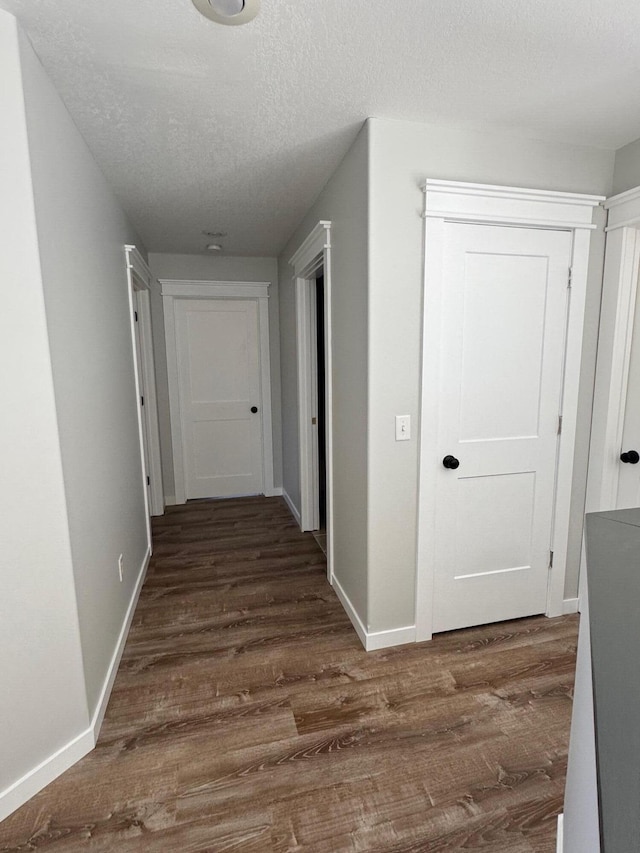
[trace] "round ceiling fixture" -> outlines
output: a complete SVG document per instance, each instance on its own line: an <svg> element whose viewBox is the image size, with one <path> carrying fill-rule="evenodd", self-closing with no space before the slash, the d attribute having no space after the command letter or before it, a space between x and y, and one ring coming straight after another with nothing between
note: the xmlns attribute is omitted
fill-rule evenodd
<svg viewBox="0 0 640 853"><path fill-rule="evenodd" d="M214 252L218 252L222 251L222 246L219 244L210 244L206 247L208 251Z"/></svg>
<svg viewBox="0 0 640 853"><path fill-rule="evenodd" d="M260 5L260 0L192 0L195 6L201 14L211 20L224 25L237 26L247 23L255 18L259 11Z"/></svg>

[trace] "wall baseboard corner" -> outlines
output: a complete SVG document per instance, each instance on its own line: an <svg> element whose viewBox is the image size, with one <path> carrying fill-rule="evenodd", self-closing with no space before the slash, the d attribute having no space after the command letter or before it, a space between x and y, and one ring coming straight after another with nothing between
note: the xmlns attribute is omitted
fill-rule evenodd
<svg viewBox="0 0 640 853"><path fill-rule="evenodd" d="M416 642L416 625L412 625L376 632L367 632L366 651L372 651Z"/></svg>
<svg viewBox="0 0 640 853"><path fill-rule="evenodd" d="M366 651L373 651L381 649L416 642L416 625L376 632L368 631L337 577L334 574L332 585L354 628Z"/></svg>
<svg viewBox="0 0 640 853"><path fill-rule="evenodd" d="M274 497L283 496L283 487L274 487L264 492L265 497Z"/></svg>
<svg viewBox="0 0 640 853"><path fill-rule="evenodd" d="M173 506L177 505L176 496L174 495L165 495L164 502L165 500L165 507L168 506Z"/></svg>
<svg viewBox="0 0 640 853"><path fill-rule="evenodd" d="M367 645L367 631L356 610L349 598L347 594L342 587L338 579L334 573L332 581L332 585L335 592L350 620L363 646L366 651Z"/></svg>
<svg viewBox="0 0 640 853"><path fill-rule="evenodd" d="M96 746L91 725L71 741L46 759L6 789L0 793L0 822L6 818L91 751Z"/></svg>
<svg viewBox="0 0 640 853"><path fill-rule="evenodd" d="M573 598L569 599L564 599L563 603L563 607L562 611L563 615L567 615L577 613L579 610L579 598Z"/></svg>
<svg viewBox="0 0 640 853"><path fill-rule="evenodd" d="M282 496L284 499L298 526L301 528L301 518L300 513L290 497L283 487Z"/></svg>

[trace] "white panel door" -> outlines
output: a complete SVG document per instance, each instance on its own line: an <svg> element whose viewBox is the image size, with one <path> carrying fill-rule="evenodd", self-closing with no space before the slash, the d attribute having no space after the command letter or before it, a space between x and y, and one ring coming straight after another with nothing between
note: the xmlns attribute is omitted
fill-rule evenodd
<svg viewBox="0 0 640 853"><path fill-rule="evenodd" d="M434 631L442 631L541 613L546 610L565 339L568 305L568 278L572 241L570 232L450 223L445 224L444 285L441 338L442 359L437 458L433 460L436 495L436 524L434 592ZM447 455L460 462L458 467L446 468L442 462Z"/></svg>
<svg viewBox="0 0 640 853"><path fill-rule="evenodd" d="M640 340L640 286L636 294L636 302L626 398L625 405L622 444L620 451L618 489L616 508L621 509L640 506Z"/></svg>
<svg viewBox="0 0 640 853"><path fill-rule="evenodd" d="M186 498L225 497L263 493L262 425L258 315L257 303L251 300L175 299L176 341Z"/></svg>

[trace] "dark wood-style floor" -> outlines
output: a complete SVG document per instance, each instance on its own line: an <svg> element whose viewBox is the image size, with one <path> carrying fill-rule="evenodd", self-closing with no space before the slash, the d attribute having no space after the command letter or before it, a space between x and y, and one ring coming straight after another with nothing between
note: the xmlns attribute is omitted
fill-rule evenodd
<svg viewBox="0 0 640 853"><path fill-rule="evenodd" d="M432 642L366 654L326 579L324 556L311 534L301 534L281 499L254 498L174 507L154 523L155 551L96 750L0 825L0 851L103 851L161 853L200 851L256 853L410 853L481 850L490 853L554 853L557 814L562 808L578 618L537 618L439 635Z"/></svg>

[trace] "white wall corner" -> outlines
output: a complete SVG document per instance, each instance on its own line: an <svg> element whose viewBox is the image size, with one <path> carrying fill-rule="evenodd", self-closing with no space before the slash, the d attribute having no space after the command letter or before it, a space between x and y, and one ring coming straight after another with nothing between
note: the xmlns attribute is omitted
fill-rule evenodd
<svg viewBox="0 0 640 853"><path fill-rule="evenodd" d="M265 497L274 497L283 496L283 488L274 486L274 487L269 489L265 489L264 494Z"/></svg>
<svg viewBox="0 0 640 853"><path fill-rule="evenodd" d="M579 598L570 598L563 600L563 606L562 611L563 615L576 614L579 610Z"/></svg>
<svg viewBox="0 0 640 853"><path fill-rule="evenodd" d="M367 631L364 624L358 614L349 597L342 587L337 577L333 575L333 588L336 594L347 614L365 650L367 650Z"/></svg>
<svg viewBox="0 0 640 853"><path fill-rule="evenodd" d="M0 793L0 822L6 818L91 751L95 745L93 726L90 726L71 741L50 756L6 789Z"/></svg>
<svg viewBox="0 0 640 853"><path fill-rule="evenodd" d="M368 631L349 597L339 582L338 578L334 575L332 585L356 632L366 651L372 651L416 642L416 629L415 625L375 632Z"/></svg>
<svg viewBox="0 0 640 853"><path fill-rule="evenodd" d="M376 632L367 632L366 643L365 647L367 651L372 651L416 642L416 625L412 625Z"/></svg>
<svg viewBox="0 0 640 853"><path fill-rule="evenodd" d="M283 487L282 491L282 495L290 511L299 527L301 528L301 517L300 512L290 497L285 489Z"/></svg>
<svg viewBox="0 0 640 853"><path fill-rule="evenodd" d="M174 495L165 495L165 506L173 506L177 505L176 496Z"/></svg>

